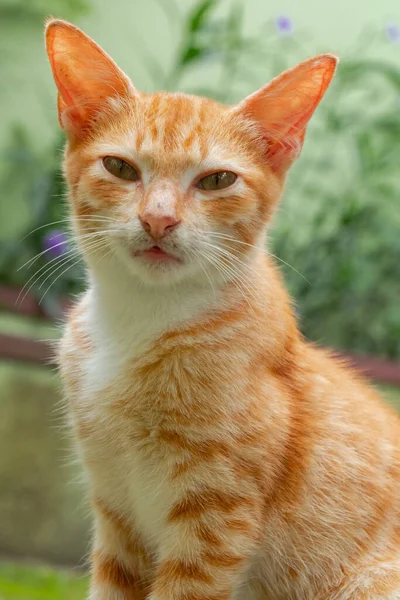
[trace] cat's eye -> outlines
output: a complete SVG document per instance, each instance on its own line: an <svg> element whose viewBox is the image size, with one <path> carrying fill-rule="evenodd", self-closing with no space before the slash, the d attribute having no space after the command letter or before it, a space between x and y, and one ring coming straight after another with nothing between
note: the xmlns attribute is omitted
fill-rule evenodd
<svg viewBox="0 0 400 600"><path fill-rule="evenodd" d="M139 179L139 175L135 168L123 160L116 157L106 156L103 160L103 164L106 169L113 175L121 179L128 181L135 181Z"/></svg>
<svg viewBox="0 0 400 600"><path fill-rule="evenodd" d="M219 171L206 176L199 180L196 186L201 189L206 190L221 190L226 188L230 186L235 182L237 178L236 174L230 171Z"/></svg>

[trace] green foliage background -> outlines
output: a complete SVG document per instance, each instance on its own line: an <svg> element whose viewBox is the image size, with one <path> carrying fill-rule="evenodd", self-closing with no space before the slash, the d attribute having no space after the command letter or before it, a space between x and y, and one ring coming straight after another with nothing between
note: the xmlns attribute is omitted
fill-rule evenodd
<svg viewBox="0 0 400 600"><path fill-rule="evenodd" d="M339 348L396 358L400 357L400 233L398 171L400 163L400 63L371 59L368 53L369 39L377 32L367 32L354 51L342 60L334 84L319 108L309 130L303 154L289 178L285 199L271 228L270 249L280 258L288 286L294 298L304 333L313 340ZM287 67L296 63L302 40L294 35L281 35L270 22L258 35L246 36L243 32L244 1L233 4L228 12L221 15L217 0L201 0L187 15L182 15L170 0L160 0L165 12L180 28L181 42L171 69L166 75L151 53L143 49L143 61L153 75L155 88L178 89L214 97L222 101L235 101ZM2 184L13 197L29 200L29 221L16 236L2 241L0 252L0 281L22 286L39 267L43 277L33 281L32 291L41 297L51 280L43 282L52 272L46 253L37 259L31 270L17 268L42 250L43 225L65 218L64 186L59 169L62 135L42 156L20 128L15 127L10 133L10 144L4 157L6 168ZM57 314L59 297L67 292L78 292L82 287L82 265L74 265L64 273L62 267L53 274L54 283L44 298L44 306L52 315ZM214 69L213 83L193 85L193 74L202 70L204 64ZM82 0L57 0L68 8L82 10L86 7ZM40 11L48 9L49 1L37 0L32 5ZM66 227L63 222L48 227ZM35 232L21 241L30 230Z"/></svg>
<svg viewBox="0 0 400 600"><path fill-rule="evenodd" d="M87 0L4 0L0 0L0 18L3 13L3 15L13 13L17 15L22 12L25 16L29 15L35 18L42 18L51 14L57 15L62 14L65 16L75 16L90 9Z"/></svg>

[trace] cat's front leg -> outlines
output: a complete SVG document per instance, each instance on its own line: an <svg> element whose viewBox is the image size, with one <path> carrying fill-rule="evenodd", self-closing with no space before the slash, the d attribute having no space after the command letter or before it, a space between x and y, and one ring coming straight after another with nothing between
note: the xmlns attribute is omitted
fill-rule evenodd
<svg viewBox="0 0 400 600"><path fill-rule="evenodd" d="M148 595L142 579L134 569L105 550L98 550L92 557L92 571L89 598L89 600L146 600Z"/></svg>
<svg viewBox="0 0 400 600"><path fill-rule="evenodd" d="M260 535L261 509L255 501L239 491L219 491L211 486L196 492L186 493L175 505L169 513L168 522L159 553L159 560L149 600L231 600L241 583L250 560L257 546Z"/></svg>
<svg viewBox="0 0 400 600"><path fill-rule="evenodd" d="M92 555L91 581L90 586L89 600L146 600L149 594L152 565L150 557L139 535L131 523L126 521L123 517L112 510L103 501L98 500L94 503L95 515L95 530L94 549Z"/></svg>

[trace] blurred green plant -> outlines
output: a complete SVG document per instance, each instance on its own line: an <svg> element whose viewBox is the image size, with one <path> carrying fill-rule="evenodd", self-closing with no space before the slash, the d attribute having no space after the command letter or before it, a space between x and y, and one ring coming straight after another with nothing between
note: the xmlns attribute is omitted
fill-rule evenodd
<svg viewBox="0 0 400 600"><path fill-rule="evenodd" d="M371 37L370 31L356 52L342 60L334 83L312 122L303 154L289 177L286 198L271 228L271 249L294 269L283 266L287 282L296 302L304 332L310 338L335 347L400 358L400 248L398 199L400 190L396 172L400 163L400 65L370 58L364 49ZM213 97L224 102L236 101L284 69L311 54L309 37L294 30L294 24L288 16L281 15L271 22L261 24L259 34L248 36L243 32L244 2L236 2L224 11L219 0L201 0L184 16L172 0L159 0L160 5L171 20L171 29L179 26L180 40L173 63L167 74L143 41L143 61L153 75L155 88L177 89ZM48 222L50 233L42 227L23 240L12 241L1 248L0 279L20 285L29 279L24 271L17 271L17 266L43 252L30 266L43 269L28 284L39 298L54 279L54 283L45 297L49 312L55 313L54 305L61 294L78 291L81 286L82 267L66 256L59 263L48 240L59 240L58 250L64 246L61 236L65 227L59 222L65 215L63 199L64 189L59 169L60 137L44 158L38 155L20 131L13 136L13 152L7 151L9 185L21 178L21 155L29 168L24 169L26 184L25 193L35 208L29 225L20 237ZM386 31L386 43L398 41L400 32L393 23ZM203 66L207 67L206 76L202 78Z"/></svg>
<svg viewBox="0 0 400 600"><path fill-rule="evenodd" d="M320 108L303 156L290 179L286 199L276 223L274 250L281 258L297 267L309 282L287 271L287 280L298 307L304 331L309 338L339 348L346 348L355 352L400 357L400 217L399 204L400 188L397 176L400 154L399 138L400 132L400 69L384 62L364 58L360 60L342 60L335 84Z"/></svg>
<svg viewBox="0 0 400 600"><path fill-rule="evenodd" d="M65 199L65 185L61 171L62 148L64 144L63 136L58 133L51 147L41 154L18 126L12 130L9 146L5 150L2 184L11 198L22 195L29 207L29 220L15 237L0 242L0 282L24 288L18 300L22 301L26 292L32 291L37 298L44 301L43 307L52 317L58 317L62 308L62 301L65 295L77 293L82 289L83 266L77 256L67 233L68 220Z"/></svg>
<svg viewBox="0 0 400 600"><path fill-rule="evenodd" d="M0 16L17 16L21 15L42 18L50 14L61 15L65 17L74 16L81 14L87 11L89 7L87 0L28 0L0 0Z"/></svg>

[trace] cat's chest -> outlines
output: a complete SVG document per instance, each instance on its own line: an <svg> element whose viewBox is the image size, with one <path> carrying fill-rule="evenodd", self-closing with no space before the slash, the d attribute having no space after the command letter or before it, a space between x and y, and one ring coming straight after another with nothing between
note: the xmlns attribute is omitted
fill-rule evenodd
<svg viewBox="0 0 400 600"><path fill-rule="evenodd" d="M103 345L82 358L81 392L75 404L71 405L72 416L79 446L87 473L92 495L108 505L113 510L121 511L126 517L131 518L149 544L158 539L172 501L169 479L170 461L159 441L160 424L163 420L162 411L156 408L159 394L156 390L149 392L146 378L137 374L136 366L140 359L141 340L133 341L129 350L122 352L110 346Z"/></svg>
<svg viewBox="0 0 400 600"><path fill-rule="evenodd" d="M127 407L115 406L110 398L110 403L107 407L88 402L77 411L73 411L73 418L92 496L99 499L114 511L119 511L132 521L132 525L138 528L148 544L156 544L161 534L166 517L172 503L169 473L170 467L168 458L161 451L158 439L158 427L151 428L139 414L133 414Z"/></svg>
<svg viewBox="0 0 400 600"><path fill-rule="evenodd" d="M122 510L125 516L130 514L148 542L159 539L169 511L174 504L176 487L171 476L176 465L177 451L169 439L183 428L197 434L196 427L217 419L219 401L227 395L226 387L234 380L234 373L226 373L229 368L225 360L217 359L217 355L204 350L201 345L165 345L161 340L156 343L138 327L134 335L130 331L128 343L120 343L106 337L76 357L77 342L72 334L69 343L79 364L79 389L71 394L71 409L77 438L88 476L92 495L107 503L111 509ZM220 349L222 357L227 353ZM236 380L235 389L240 386ZM66 363L64 371L69 371Z"/></svg>

